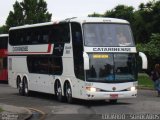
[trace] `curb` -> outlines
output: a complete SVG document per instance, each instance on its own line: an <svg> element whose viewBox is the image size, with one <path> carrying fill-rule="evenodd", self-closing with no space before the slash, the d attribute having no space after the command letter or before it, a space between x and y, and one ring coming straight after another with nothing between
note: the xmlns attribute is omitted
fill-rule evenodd
<svg viewBox="0 0 160 120"><path fill-rule="evenodd" d="M24 118L23 120L27 120L32 117L32 112L28 109L23 107L23 109L25 109L28 113L29 114L25 117Z"/></svg>
<svg viewBox="0 0 160 120"><path fill-rule="evenodd" d="M28 109L24 107L19 107L11 105L8 105L0 103L0 107L5 111L1 112L2 116L1 115L2 119L9 119L7 120L12 119L23 120L27 120L32 117L32 112Z"/></svg>

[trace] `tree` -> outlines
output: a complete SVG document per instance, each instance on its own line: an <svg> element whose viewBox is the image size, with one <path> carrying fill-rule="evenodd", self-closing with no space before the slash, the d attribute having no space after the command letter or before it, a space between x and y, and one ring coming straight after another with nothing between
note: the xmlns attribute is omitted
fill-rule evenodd
<svg viewBox="0 0 160 120"><path fill-rule="evenodd" d="M160 24L160 1L158 1L153 5L152 9L153 19L152 24L153 24L152 28L153 26L153 33L160 33L160 26L159 28Z"/></svg>
<svg viewBox="0 0 160 120"><path fill-rule="evenodd" d="M4 25L0 27L0 34L4 34L8 33L7 27Z"/></svg>
<svg viewBox="0 0 160 120"><path fill-rule="evenodd" d="M13 6L13 10L14 9L12 12L11 10L7 19L6 24L8 28L10 27L22 25L27 24L32 24L36 23L47 22L51 21L52 14L50 14L47 10L47 3L43 0L23 0L23 1L19 3L17 0Z"/></svg>
<svg viewBox="0 0 160 120"><path fill-rule="evenodd" d="M110 17L124 19L129 21L130 22L134 21L133 20L134 8L131 6L119 5L117 6L113 9L109 11L105 11L107 12L103 15L106 17Z"/></svg>
<svg viewBox="0 0 160 120"><path fill-rule="evenodd" d="M138 51L144 52L147 56L148 57L149 65L150 68L154 68L153 67L156 63L160 63L160 48L159 50L160 46L160 33L155 33L157 34L152 34L148 43L144 44L140 43L141 44L137 44L137 47Z"/></svg>
<svg viewBox="0 0 160 120"><path fill-rule="evenodd" d="M103 17L103 15L95 12L92 14L88 15L88 17Z"/></svg>
<svg viewBox="0 0 160 120"><path fill-rule="evenodd" d="M145 7L144 3L141 3L139 6L140 10L143 10Z"/></svg>
<svg viewBox="0 0 160 120"><path fill-rule="evenodd" d="M23 25L24 18L23 11L23 10L19 2L17 0L13 6L14 11L10 11L9 15L7 19L6 24L8 28L10 27Z"/></svg>

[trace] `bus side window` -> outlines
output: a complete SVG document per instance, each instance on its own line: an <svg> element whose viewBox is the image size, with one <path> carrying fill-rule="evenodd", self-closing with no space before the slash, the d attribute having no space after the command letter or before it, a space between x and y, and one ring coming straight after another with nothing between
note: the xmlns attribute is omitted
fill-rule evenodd
<svg viewBox="0 0 160 120"><path fill-rule="evenodd" d="M84 65L83 58L83 46L82 33L80 24L76 23L73 23L71 24L72 28L72 38L73 50L74 66L75 76L80 79L83 80L84 80L84 70L83 65L84 67L83 63Z"/></svg>
<svg viewBox="0 0 160 120"><path fill-rule="evenodd" d="M67 23L59 23L61 24L52 25L54 26L50 29L51 31L49 33L49 38L51 43L69 43L70 41L70 35L69 24Z"/></svg>
<svg viewBox="0 0 160 120"><path fill-rule="evenodd" d="M51 57L49 60L49 74L60 75L62 74L63 69L62 62L62 58L60 57Z"/></svg>

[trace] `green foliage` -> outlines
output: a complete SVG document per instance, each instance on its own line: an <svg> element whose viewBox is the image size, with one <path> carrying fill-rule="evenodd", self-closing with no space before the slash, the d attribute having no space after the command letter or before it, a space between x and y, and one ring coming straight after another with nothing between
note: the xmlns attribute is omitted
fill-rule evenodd
<svg viewBox="0 0 160 120"><path fill-rule="evenodd" d="M149 64L149 69L152 69L156 63L160 63L160 33L156 33L158 34L152 34L150 38L148 43L144 44L142 43L135 45L137 46L137 50L145 53L147 56Z"/></svg>
<svg viewBox="0 0 160 120"><path fill-rule="evenodd" d="M0 29L0 34L3 34L8 33L8 30L6 26L1 26Z"/></svg>
<svg viewBox="0 0 160 120"><path fill-rule="evenodd" d="M14 11L10 11L9 15L7 19L6 24L8 28L14 26L18 26L23 25L24 16L23 15L23 10L19 2L17 0L13 6Z"/></svg>
<svg viewBox="0 0 160 120"><path fill-rule="evenodd" d="M103 17L103 15L98 13L93 12L95 13L88 15L88 17Z"/></svg>
<svg viewBox="0 0 160 120"><path fill-rule="evenodd" d="M51 16L53 15L48 12L47 11L47 3L43 0L23 0L23 1L19 3L17 0L13 6L13 11L10 11L9 15L7 19L6 24L8 28L10 27L23 25L26 24L32 24L36 23L47 22L51 21Z"/></svg>
<svg viewBox="0 0 160 120"><path fill-rule="evenodd" d="M119 18L124 19L130 21L134 20L133 19L134 8L131 6L120 5L116 6L113 10L109 11L105 11L107 12L103 14L105 15L103 16L108 17Z"/></svg>
<svg viewBox="0 0 160 120"><path fill-rule="evenodd" d="M158 34L152 34L148 43L146 44L137 44L138 51L140 51L144 52L150 56L154 59L160 56L160 33L156 33Z"/></svg>
<svg viewBox="0 0 160 120"><path fill-rule="evenodd" d="M151 38L150 39L150 40L146 45L147 48L146 48L149 55L154 58L160 57L160 34L152 34Z"/></svg>
<svg viewBox="0 0 160 120"><path fill-rule="evenodd" d="M0 106L0 113L4 111L3 110Z"/></svg>
<svg viewBox="0 0 160 120"><path fill-rule="evenodd" d="M151 80L147 74L142 73L138 75L138 86L141 88L147 88L154 89L154 84L152 80Z"/></svg>

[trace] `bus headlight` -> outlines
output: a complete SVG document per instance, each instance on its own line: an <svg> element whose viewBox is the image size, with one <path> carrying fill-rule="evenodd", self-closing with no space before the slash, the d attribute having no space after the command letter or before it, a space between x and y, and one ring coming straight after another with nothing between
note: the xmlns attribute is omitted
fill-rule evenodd
<svg viewBox="0 0 160 120"><path fill-rule="evenodd" d="M135 91L136 89L136 87L131 87L131 91Z"/></svg>
<svg viewBox="0 0 160 120"><path fill-rule="evenodd" d="M134 91L138 88L134 87L130 87L130 88L126 90L130 91Z"/></svg>
<svg viewBox="0 0 160 120"><path fill-rule="evenodd" d="M99 91L99 89L94 87L86 87L86 90L91 92L95 92Z"/></svg>

